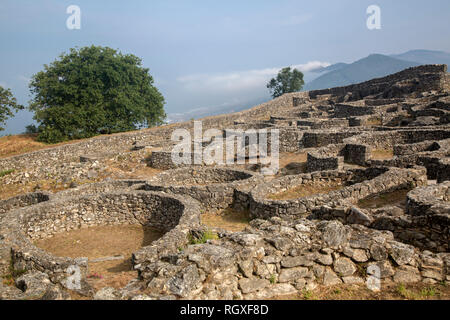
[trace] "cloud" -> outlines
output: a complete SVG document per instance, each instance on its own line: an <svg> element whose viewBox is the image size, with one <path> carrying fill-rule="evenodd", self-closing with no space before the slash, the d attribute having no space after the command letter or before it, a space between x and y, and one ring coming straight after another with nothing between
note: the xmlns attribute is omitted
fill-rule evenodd
<svg viewBox="0 0 450 320"><path fill-rule="evenodd" d="M273 68L269 68L256 70L249 70L225 73L211 74L196 74L179 77L176 79L184 88L190 91L208 90L211 91L227 92L244 91L257 88L264 88L268 80L276 75L283 68L277 67ZM305 64L293 65L292 68L295 68L303 72L308 72L321 67L326 67L330 65L328 62L312 61Z"/></svg>

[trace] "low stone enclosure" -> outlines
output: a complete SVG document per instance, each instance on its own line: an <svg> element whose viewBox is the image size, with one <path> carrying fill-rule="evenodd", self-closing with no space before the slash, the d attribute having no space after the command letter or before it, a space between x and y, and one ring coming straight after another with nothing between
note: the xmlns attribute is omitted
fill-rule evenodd
<svg viewBox="0 0 450 320"><path fill-rule="evenodd" d="M184 198L174 195L142 191L125 191L113 193L100 193L95 195L64 197L21 209L10 211L4 216L2 226L2 234L5 240L11 243L11 257L14 268L18 270L33 270L46 273L52 282L60 284L69 289L81 289L74 286L70 281L70 270L76 271L81 277L81 281L85 280L88 273L87 258L75 259L56 257L34 246L33 241L50 237L61 232L102 225L138 225L151 226L165 232L164 236L152 244L135 253L134 260L135 265L144 257L150 261L154 260L163 255L187 244L189 230L199 226L199 208L198 203L190 198Z"/></svg>
<svg viewBox="0 0 450 320"><path fill-rule="evenodd" d="M30 177L43 178L39 172L57 172L94 163L100 167L110 155L138 155L152 167L166 170L152 177L132 180L111 180L79 186L55 193L40 190L0 201L0 271L13 277L14 286L0 285L0 299L68 299L67 291L96 299L267 299L314 289L318 286L351 285L370 285L379 280L383 283L423 283L430 285L450 281L450 204L450 144L448 74L445 66L434 65L412 68L390 76L347 87L288 94L247 111L204 119L203 130L215 128L224 134L241 130L279 129L280 158L307 154L306 168L293 175L282 168L271 176L262 174L263 165L238 164L220 166L203 163L197 165L187 164L180 166L173 164L171 134L175 129L186 128L192 132L194 125L190 122L119 135L107 136L0 160L0 170L15 169L19 172L0 182L24 179L28 167L37 167ZM163 237L134 251L131 257L131 264L138 277L123 287L105 288L95 291L88 280L90 266L86 257L58 257L36 246L35 241L41 239L56 239L58 235L92 227L125 225L150 226L162 231ZM245 212L251 217L244 231L236 232L202 224L202 214L219 214L227 209ZM210 139L190 142L202 152L216 143ZM252 143L245 141L245 148L250 148Z"/></svg>
<svg viewBox="0 0 450 320"><path fill-rule="evenodd" d="M233 197L236 189L243 190L250 190L262 182L262 178L258 173L242 170L232 169L225 167L199 167L197 168L182 168L169 170L157 175L145 183L144 190L161 191L168 193L187 195L197 200L201 203L203 209L212 211L226 208L231 205L240 206L233 200L241 200Z"/></svg>
<svg viewBox="0 0 450 320"><path fill-rule="evenodd" d="M338 206L344 202L355 203L373 195L391 192L400 189L412 189L418 186L426 185L426 173L424 169L370 168L365 170L357 169L345 171L323 171L310 174L306 174L282 177L257 187L250 192L250 212L253 217L262 218L269 218L275 216L291 215L298 216L304 215L321 205ZM316 185L319 190L313 195L299 198L294 195L293 199L285 200L276 200L268 199L266 195L280 193L287 190L297 188L304 188L309 185ZM342 189L323 194L319 193L321 187L330 183L341 185Z"/></svg>

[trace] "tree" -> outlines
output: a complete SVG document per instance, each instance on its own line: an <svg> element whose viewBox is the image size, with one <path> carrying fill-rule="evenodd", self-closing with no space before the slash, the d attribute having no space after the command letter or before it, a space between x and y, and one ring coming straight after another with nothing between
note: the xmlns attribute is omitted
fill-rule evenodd
<svg viewBox="0 0 450 320"><path fill-rule="evenodd" d="M44 65L44 70L34 75L30 83L30 89L34 97L30 104L29 109L35 113L34 118L38 123L38 140L51 143L74 139L86 138L101 134L107 134L132 130L162 124L166 116L164 109L164 98L157 88L153 86L154 81L147 68L143 68L141 59L131 54L125 55L113 49L106 47L91 46L82 48L70 49L69 54L62 54L59 58L49 65Z"/></svg>
<svg viewBox="0 0 450 320"><path fill-rule="evenodd" d="M286 67L281 70L278 74L276 78L271 79L269 83L267 84L267 88L271 91L272 97L275 98L287 93L300 91L303 87L304 83L303 77L303 73L294 68L291 72L291 67Z"/></svg>
<svg viewBox="0 0 450 320"><path fill-rule="evenodd" d="M6 122L6 120L13 116L14 116L14 112L23 109L23 106L22 106L18 104L17 103L16 99L11 92L10 89L6 89L0 86L0 131L4 131L4 127L3 127Z"/></svg>

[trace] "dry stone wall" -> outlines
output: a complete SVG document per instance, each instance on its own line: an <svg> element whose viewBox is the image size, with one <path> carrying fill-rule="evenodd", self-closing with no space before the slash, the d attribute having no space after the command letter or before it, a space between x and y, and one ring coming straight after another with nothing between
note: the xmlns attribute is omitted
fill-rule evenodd
<svg viewBox="0 0 450 320"><path fill-rule="evenodd" d="M425 170L420 168L413 169L379 168L370 168L362 173L357 171L324 171L311 174L305 174L294 176L289 176L283 177L257 187L250 192L250 211L253 217L262 218L269 218L275 216L301 216L311 212L316 207L320 205L338 206L340 203L345 202L355 203L372 195L403 189L412 188L425 185L427 180ZM272 194L276 192L282 192L299 185L307 185L317 181L319 185L325 181L332 181L336 182L336 180L356 182L347 186L342 181L343 187L341 190L333 191L326 194L319 194L307 197L289 200L271 200L267 198L267 194ZM360 176L366 176L366 181L360 182L352 181L355 172ZM343 179L346 175L347 179Z"/></svg>

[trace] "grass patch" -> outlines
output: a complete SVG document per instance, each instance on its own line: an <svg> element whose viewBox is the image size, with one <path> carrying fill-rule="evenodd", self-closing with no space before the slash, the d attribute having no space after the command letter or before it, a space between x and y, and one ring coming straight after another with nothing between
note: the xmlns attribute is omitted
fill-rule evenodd
<svg viewBox="0 0 450 320"><path fill-rule="evenodd" d="M430 286L423 288L419 291L415 291L407 289L403 284L400 284L396 289L397 293L402 297L409 300L434 299L433 298L440 296L440 292L438 288L431 286Z"/></svg>
<svg viewBox="0 0 450 320"><path fill-rule="evenodd" d="M314 300L315 298L314 294L313 293L311 290L308 290L304 289L302 293L303 299L306 300Z"/></svg>
<svg viewBox="0 0 450 320"><path fill-rule="evenodd" d="M397 293L401 296L407 299L410 299L412 297L412 293L408 290L407 290L403 284L399 284L397 288L396 289Z"/></svg>
<svg viewBox="0 0 450 320"><path fill-rule="evenodd" d="M8 273L2 276L3 279L3 283L8 286L13 286L16 278L20 277L21 276L27 272L27 270L25 269L17 269L15 268L13 263L11 259L10 263Z"/></svg>
<svg viewBox="0 0 450 320"><path fill-rule="evenodd" d="M364 279L368 278L367 277L367 264L357 264L356 266L357 268L357 272L356 270L357 275Z"/></svg>
<svg viewBox="0 0 450 320"><path fill-rule="evenodd" d="M205 230L207 231L202 232L199 238L195 236L191 233L188 236L189 244L193 245L200 244L204 244L208 241L210 240L214 240L218 239L218 235L215 233L209 230Z"/></svg>
<svg viewBox="0 0 450 320"><path fill-rule="evenodd" d="M439 294L438 290L434 287L428 287L421 290L420 295L425 298L434 297Z"/></svg>
<svg viewBox="0 0 450 320"><path fill-rule="evenodd" d="M14 172L16 170L14 169L8 169L10 170L6 170L0 171L0 178L10 174Z"/></svg>
<svg viewBox="0 0 450 320"><path fill-rule="evenodd" d="M270 278L271 279L269 279L271 284L275 284L277 282L277 278L276 275L272 274Z"/></svg>

